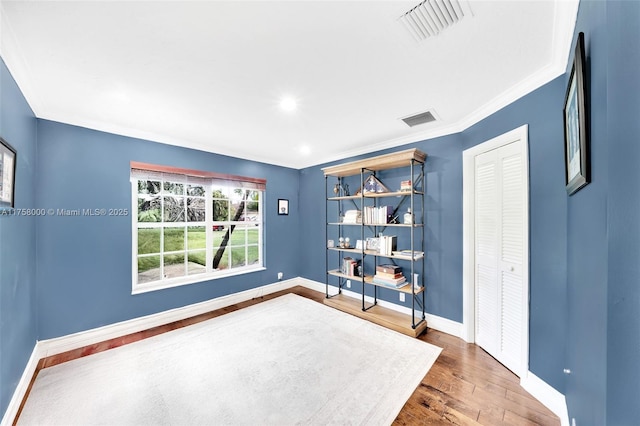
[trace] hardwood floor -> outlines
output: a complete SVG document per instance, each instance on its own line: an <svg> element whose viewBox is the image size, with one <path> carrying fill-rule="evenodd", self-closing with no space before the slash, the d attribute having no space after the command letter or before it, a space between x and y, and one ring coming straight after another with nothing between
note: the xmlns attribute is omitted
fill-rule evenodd
<svg viewBox="0 0 640 426"><path fill-rule="evenodd" d="M444 349L433 366L397 416L394 425L425 425L429 424L476 425L560 425L558 417L522 389L516 376L476 345L466 343L461 339L429 329L418 338ZM268 295L184 320L41 359L38 370L73 359L106 350L225 314L291 292L323 304L324 294L302 287L296 287Z"/></svg>

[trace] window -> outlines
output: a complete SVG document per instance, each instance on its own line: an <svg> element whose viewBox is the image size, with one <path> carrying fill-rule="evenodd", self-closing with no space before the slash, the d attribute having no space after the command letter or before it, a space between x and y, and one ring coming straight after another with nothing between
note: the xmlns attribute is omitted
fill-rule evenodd
<svg viewBox="0 0 640 426"><path fill-rule="evenodd" d="M165 167L132 162L131 170L133 227L133 293L137 293L186 284L263 269L263 228L262 205L266 180Z"/></svg>

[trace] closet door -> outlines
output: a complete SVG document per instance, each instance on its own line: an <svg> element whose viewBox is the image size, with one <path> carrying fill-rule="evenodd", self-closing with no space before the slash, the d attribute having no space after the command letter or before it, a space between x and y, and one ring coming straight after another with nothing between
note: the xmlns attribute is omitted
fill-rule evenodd
<svg viewBox="0 0 640 426"><path fill-rule="evenodd" d="M524 293L523 271L524 253L523 248L525 231L526 181L524 159L518 144L513 143L479 155L475 159L475 209L474 213L475 229L475 304L476 324L475 337L478 344L499 361L520 376L523 372L523 329L527 323L525 304L527 299Z"/></svg>

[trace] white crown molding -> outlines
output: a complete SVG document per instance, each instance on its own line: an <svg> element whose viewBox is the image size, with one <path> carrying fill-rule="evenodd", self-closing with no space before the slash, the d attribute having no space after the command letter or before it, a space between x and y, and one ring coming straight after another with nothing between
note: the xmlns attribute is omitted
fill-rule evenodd
<svg viewBox="0 0 640 426"><path fill-rule="evenodd" d="M20 47L14 32L5 12L3 2L0 2L0 55L20 89L33 113L37 117L39 113L43 112L43 104L30 83L30 73L27 63L21 53Z"/></svg>

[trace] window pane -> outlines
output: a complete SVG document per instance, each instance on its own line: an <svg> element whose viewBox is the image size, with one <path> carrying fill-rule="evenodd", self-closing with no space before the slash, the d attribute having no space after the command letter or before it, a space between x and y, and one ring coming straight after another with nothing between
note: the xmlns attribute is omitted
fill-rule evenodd
<svg viewBox="0 0 640 426"><path fill-rule="evenodd" d="M199 251L195 252L188 252L188 274L190 275L202 273L206 272L206 251Z"/></svg>
<svg viewBox="0 0 640 426"><path fill-rule="evenodd" d="M205 196L205 191L203 186L199 185L188 185L187 188L187 195L194 196Z"/></svg>
<svg viewBox="0 0 640 426"><path fill-rule="evenodd" d="M249 244L253 244L258 245L259 243L259 230L258 226L253 228L249 228L247 231L247 243Z"/></svg>
<svg viewBox="0 0 640 426"><path fill-rule="evenodd" d="M185 269L184 258L185 260L184 254L178 254L174 255L164 255L164 274L165 278L171 278L185 276Z"/></svg>
<svg viewBox="0 0 640 426"><path fill-rule="evenodd" d="M213 201L213 221L229 221L229 200L215 199Z"/></svg>
<svg viewBox="0 0 640 426"><path fill-rule="evenodd" d="M249 228L245 225L238 225L232 227L233 231L230 238L230 244L235 246L242 245L242 246L246 245L247 239L246 241L247 228Z"/></svg>
<svg viewBox="0 0 640 426"><path fill-rule="evenodd" d="M160 205L160 196L146 196L138 197L138 222L161 222Z"/></svg>
<svg viewBox="0 0 640 426"><path fill-rule="evenodd" d="M138 254L143 254L160 253L160 238L161 228L139 228L137 234L138 232Z"/></svg>
<svg viewBox="0 0 640 426"><path fill-rule="evenodd" d="M234 199L236 200L232 200L231 204L230 219L232 221L237 221L244 220L245 202L239 199Z"/></svg>
<svg viewBox="0 0 640 426"><path fill-rule="evenodd" d="M259 262L259 249L258 245L249 245L248 248L247 264L250 265L258 264Z"/></svg>
<svg viewBox="0 0 640 426"><path fill-rule="evenodd" d="M164 188L163 188L165 193L177 195L184 195L184 184L180 183L166 182L164 182Z"/></svg>
<svg viewBox="0 0 640 426"><path fill-rule="evenodd" d="M185 250L185 243L184 239L185 235L185 229L182 227L176 228L172 228L168 227L164 229L164 252L181 251Z"/></svg>
<svg viewBox="0 0 640 426"><path fill-rule="evenodd" d="M165 222L182 222L185 220L185 216L184 197L164 197L164 215L163 217Z"/></svg>
<svg viewBox="0 0 640 426"><path fill-rule="evenodd" d="M245 247L244 246L242 247L232 247L231 249L232 261L232 267L237 267L244 266L246 263Z"/></svg>
<svg viewBox="0 0 640 426"><path fill-rule="evenodd" d="M160 256L151 256L147 257L138 257L137 261L138 265L138 283L145 283L160 280Z"/></svg>
<svg viewBox="0 0 640 426"><path fill-rule="evenodd" d="M159 194L161 186L160 181L150 180L138 180L138 194Z"/></svg>
<svg viewBox="0 0 640 426"><path fill-rule="evenodd" d="M214 250L213 265L213 269L216 270L221 270L228 269L228 258L229 248L226 248L223 252L221 247L215 247ZM216 265L216 256L220 254L221 253L223 254L220 258L218 265Z"/></svg>
<svg viewBox="0 0 640 426"><path fill-rule="evenodd" d="M247 196L246 215L251 218L250 220L254 221L259 220L260 215L259 206L259 191L249 191L248 198Z"/></svg>
<svg viewBox="0 0 640 426"><path fill-rule="evenodd" d="M187 200L187 220L190 222L205 222L205 202L204 198L193 198L189 197Z"/></svg>
<svg viewBox="0 0 640 426"><path fill-rule="evenodd" d="M206 249L206 232L205 227L201 226L191 226L187 228L187 249L191 250L196 249Z"/></svg>

